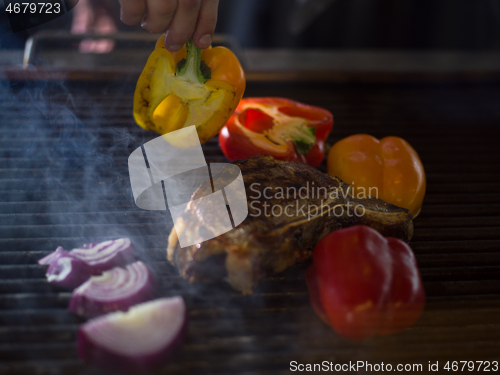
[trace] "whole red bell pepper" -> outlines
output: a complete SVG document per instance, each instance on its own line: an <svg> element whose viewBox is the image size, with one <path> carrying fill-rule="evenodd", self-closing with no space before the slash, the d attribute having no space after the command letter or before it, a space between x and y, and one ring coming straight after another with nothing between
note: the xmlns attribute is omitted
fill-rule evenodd
<svg viewBox="0 0 500 375"><path fill-rule="evenodd" d="M358 225L332 232L323 238L316 246L313 255L313 264L306 272L306 281L309 289L312 306L318 315L344 337L355 340L367 338L377 335L385 335L397 332L412 325L421 316L425 303L425 295L415 257L411 248L404 242L395 238L385 238L375 230L367 226Z"/></svg>
<svg viewBox="0 0 500 375"><path fill-rule="evenodd" d="M288 99L272 97L264 97L260 98L246 98L242 99L231 117L219 134L219 142L222 150L226 157L232 161L259 155L270 155L280 160L302 162L316 167L321 163L324 157L324 143L333 126L333 117L330 112L322 108L308 105Z"/></svg>

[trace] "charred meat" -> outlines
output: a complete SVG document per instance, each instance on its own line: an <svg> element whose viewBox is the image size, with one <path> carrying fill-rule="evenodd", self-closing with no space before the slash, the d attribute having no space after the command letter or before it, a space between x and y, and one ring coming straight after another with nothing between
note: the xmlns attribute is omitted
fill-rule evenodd
<svg viewBox="0 0 500 375"><path fill-rule="evenodd" d="M166 256L178 269L182 277L192 282L226 278L233 288L247 294L251 293L258 280L263 276L280 272L292 265L309 259L316 244L323 236L334 230L358 224L369 225L385 236L396 237L406 241L411 239L413 232L412 216L408 210L394 206L374 197L375 193L353 195L351 186L338 178L327 175L312 167L301 163L278 161L269 156L260 156L234 162L241 170L244 182L248 207L248 216L243 222L228 232L199 244L180 248L175 228L171 231ZM216 231L218 223L216 214L193 227L194 218L199 214L195 200L207 194L210 184L204 184L194 193L186 210L178 220L192 231ZM215 174L212 179L221 186L225 181L216 181L220 176Z"/></svg>

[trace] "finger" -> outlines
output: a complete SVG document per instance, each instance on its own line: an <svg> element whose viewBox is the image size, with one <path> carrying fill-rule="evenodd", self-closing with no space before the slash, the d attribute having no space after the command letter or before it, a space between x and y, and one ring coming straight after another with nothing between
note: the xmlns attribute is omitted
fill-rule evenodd
<svg viewBox="0 0 500 375"><path fill-rule="evenodd" d="M202 0L195 31L193 35L193 40L195 44L198 48L203 49L208 48L212 42L215 29L217 21L217 12L218 8L219 0Z"/></svg>
<svg viewBox="0 0 500 375"><path fill-rule="evenodd" d="M177 9L179 0L147 0L147 13L141 25L145 29L150 32L157 33L165 31L169 27Z"/></svg>
<svg viewBox="0 0 500 375"><path fill-rule="evenodd" d="M91 10L87 1L83 0L78 5L73 11L73 19L71 29L71 34L81 34L90 33L90 31L92 20Z"/></svg>
<svg viewBox="0 0 500 375"><path fill-rule="evenodd" d="M113 40L107 39L97 40L94 49L94 53L97 53L102 54L111 52L114 49L115 43Z"/></svg>
<svg viewBox="0 0 500 375"><path fill-rule="evenodd" d="M96 20L95 18L94 29L95 33L100 34L109 34L113 33L117 31L117 26L116 28L115 22L109 15L105 14L100 14L102 15L97 15Z"/></svg>
<svg viewBox="0 0 500 375"><path fill-rule="evenodd" d="M146 0L119 0L121 6L120 17L121 21L127 25L131 26L141 22L146 12Z"/></svg>
<svg viewBox="0 0 500 375"><path fill-rule="evenodd" d="M173 19L167 31L165 39L165 47L172 52L178 50L192 37L195 30L201 4L201 0L178 0L178 5Z"/></svg>
<svg viewBox="0 0 500 375"><path fill-rule="evenodd" d="M86 54L88 53L92 53L94 48L95 40L91 39L84 39L80 42L79 47L79 52L82 53Z"/></svg>

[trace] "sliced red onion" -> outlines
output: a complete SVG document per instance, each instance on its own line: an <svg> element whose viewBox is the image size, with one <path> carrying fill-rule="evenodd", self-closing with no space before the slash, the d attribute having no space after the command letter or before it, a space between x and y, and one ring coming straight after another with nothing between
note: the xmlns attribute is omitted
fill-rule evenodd
<svg viewBox="0 0 500 375"><path fill-rule="evenodd" d="M134 260L134 253L133 246L129 238L119 238L121 239L111 240L99 243L84 244L81 248L72 249L69 253L81 259L90 265L92 270L92 274L96 275L115 266L124 265Z"/></svg>
<svg viewBox="0 0 500 375"><path fill-rule="evenodd" d="M134 253L133 246L129 238L119 238L121 239L111 240L99 243L88 243L83 245L79 248L74 249L68 252L59 246L55 251L38 261L39 265L50 265L52 262L60 257L66 256L70 254L86 262L91 266L93 274L99 274L104 271L118 265L124 265L129 263L134 260Z"/></svg>
<svg viewBox="0 0 500 375"><path fill-rule="evenodd" d="M94 247L100 243L86 243L88 244L83 244L81 248L88 249Z"/></svg>
<svg viewBox="0 0 500 375"><path fill-rule="evenodd" d="M69 254L67 254L59 257L52 261L47 271L46 276L49 283L68 288L76 288L87 280L91 275L91 267L84 261Z"/></svg>
<svg viewBox="0 0 500 375"><path fill-rule="evenodd" d="M182 343L187 328L187 315L184 300L180 296L171 298L163 298L133 306L128 312L117 312L108 314L89 321L81 326L78 333L78 355L87 362L113 371L122 370L149 371L163 364L170 359Z"/></svg>
<svg viewBox="0 0 500 375"><path fill-rule="evenodd" d="M38 264L43 265L49 265L54 261L60 257L63 256L67 256L68 252L64 250L64 248L60 246L58 247L57 247L55 251L44 257L39 260L38 259Z"/></svg>
<svg viewBox="0 0 500 375"><path fill-rule="evenodd" d="M141 260L128 265L125 268L117 267L104 272L99 276L93 276L78 288L74 290L69 306L69 310L76 314L89 318L110 312L119 310L126 311L131 306L148 300L154 297L156 283L153 275L147 266Z"/></svg>

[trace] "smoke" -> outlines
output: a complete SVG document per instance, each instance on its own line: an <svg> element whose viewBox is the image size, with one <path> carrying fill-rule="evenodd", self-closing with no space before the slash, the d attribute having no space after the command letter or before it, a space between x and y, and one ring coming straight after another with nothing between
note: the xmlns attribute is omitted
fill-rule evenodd
<svg viewBox="0 0 500 375"><path fill-rule="evenodd" d="M134 89L128 88L114 97L100 87L81 88L84 84L76 85L47 81L4 84L0 87L4 109L2 113L2 137L4 145L1 157L11 176L3 188L15 193L15 199L11 199L13 213L24 214L26 219L21 241L16 241L16 249L48 252L60 246L70 249L89 242L97 242L120 237L130 237L139 249L144 260L165 259L166 239L171 225L168 212L148 212L138 209L134 203L127 168L127 159L131 151L153 137L133 124L131 108L124 100Z"/></svg>
<svg viewBox="0 0 500 375"><path fill-rule="evenodd" d="M71 249L90 242L97 242L122 237L130 237L139 252L139 258L151 266L158 279L158 296L181 295L185 299L190 316L190 327L189 345L196 347L207 345L207 339L219 338L222 346L231 336L244 337L255 328L255 312L263 311L274 297L263 298L259 293L251 297L244 297L224 282L191 285L179 277L177 271L165 261L168 236L173 225L169 211L147 211L139 209L134 202L128 171L128 158L132 151L156 137L157 133L148 133L134 124L131 111L133 87L100 87L96 84L27 81L7 84L1 80L0 93L4 110L0 113L2 142L4 147L0 149L0 159L9 176L0 188L5 194L12 217L9 232L0 239L5 247L12 251L26 254L25 264L34 264L33 253L39 254L39 259L59 246ZM41 314L39 308L53 308L44 322L49 330L62 324L68 325L69 339L56 340L55 345L67 346L65 354L77 356L72 347L77 327L82 321L69 313L66 308L70 295L48 285L43 294L37 294L28 307L20 299L16 308L33 308L36 314ZM25 350L28 367L31 360L50 360L52 353ZM259 346L251 337L237 348L252 351ZM180 363L189 361L192 351L186 350L179 359ZM30 283L19 292L34 294ZM45 267L39 267L37 278L43 277ZM202 360L209 361L208 352L204 352ZM96 373L96 369L86 369L83 373ZM262 326L272 329L269 321ZM58 372L57 365L48 371ZM21 318L12 318L13 322L19 322ZM45 338L37 338L42 344ZM26 342L27 347L33 343Z"/></svg>

